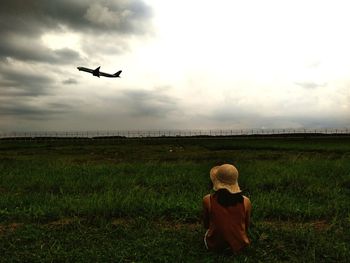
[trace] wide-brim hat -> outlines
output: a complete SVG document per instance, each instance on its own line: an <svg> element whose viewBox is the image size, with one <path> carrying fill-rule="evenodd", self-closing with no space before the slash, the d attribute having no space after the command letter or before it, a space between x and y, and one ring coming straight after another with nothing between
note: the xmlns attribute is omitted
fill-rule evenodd
<svg viewBox="0 0 350 263"><path fill-rule="evenodd" d="M238 184L238 175L239 175L238 171L235 166L234 166L230 164L224 164L222 165L213 167L210 171L210 177L213 184L213 189L216 191L220 189L226 189L231 193L233 194L242 192Z"/></svg>

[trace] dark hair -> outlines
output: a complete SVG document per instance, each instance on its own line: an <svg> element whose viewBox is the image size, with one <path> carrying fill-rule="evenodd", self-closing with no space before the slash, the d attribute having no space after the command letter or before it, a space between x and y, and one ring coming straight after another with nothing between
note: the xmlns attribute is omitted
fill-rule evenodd
<svg viewBox="0 0 350 263"><path fill-rule="evenodd" d="M238 203L243 203L243 196L241 192L239 193L233 193L235 194L230 193L227 189L220 189L216 191L214 195L218 196L217 197L217 200L219 204L225 207L231 206L235 206Z"/></svg>

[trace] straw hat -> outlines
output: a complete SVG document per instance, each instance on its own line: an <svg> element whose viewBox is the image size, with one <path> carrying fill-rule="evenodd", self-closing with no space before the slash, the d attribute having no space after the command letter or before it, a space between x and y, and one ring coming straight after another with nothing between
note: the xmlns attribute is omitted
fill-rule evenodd
<svg viewBox="0 0 350 263"><path fill-rule="evenodd" d="M232 194L241 192L240 188L238 184L238 170L233 165L229 164L224 164L222 165L213 167L210 171L210 177L213 184L213 189L216 191L220 189L226 189Z"/></svg>

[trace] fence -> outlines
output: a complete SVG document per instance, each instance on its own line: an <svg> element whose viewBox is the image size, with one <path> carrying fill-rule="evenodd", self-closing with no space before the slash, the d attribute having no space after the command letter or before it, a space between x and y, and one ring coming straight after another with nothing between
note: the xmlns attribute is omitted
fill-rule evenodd
<svg viewBox="0 0 350 263"><path fill-rule="evenodd" d="M0 139L16 139L20 140L41 139L62 139L66 138L75 139L86 139L123 138L144 138L167 137L195 137L241 136L284 136L327 135L350 135L350 128L334 129L336 128L329 128L327 129L226 129L204 130L152 130L144 131L146 130L108 131L49 131L41 132L43 131L21 132L0 132Z"/></svg>

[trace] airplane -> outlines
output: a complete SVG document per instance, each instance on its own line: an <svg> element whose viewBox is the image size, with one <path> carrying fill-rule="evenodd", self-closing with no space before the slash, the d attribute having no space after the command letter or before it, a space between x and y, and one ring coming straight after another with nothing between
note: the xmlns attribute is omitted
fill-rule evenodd
<svg viewBox="0 0 350 263"><path fill-rule="evenodd" d="M119 71L114 74L110 74L102 72L100 72L100 65L99 67L95 69L95 70L83 67L78 67L76 68L80 71L84 71L90 73L92 73L93 76L99 77L101 76L113 78L120 77L120 75L122 71L122 70Z"/></svg>

